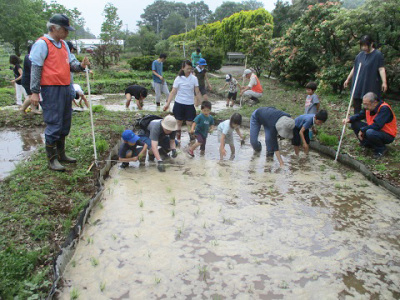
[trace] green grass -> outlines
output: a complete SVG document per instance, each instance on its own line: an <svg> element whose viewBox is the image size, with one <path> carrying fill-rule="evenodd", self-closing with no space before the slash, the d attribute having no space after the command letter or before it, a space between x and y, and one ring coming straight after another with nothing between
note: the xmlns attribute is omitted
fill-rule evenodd
<svg viewBox="0 0 400 300"><path fill-rule="evenodd" d="M31 159L18 165L11 175L0 183L0 299L12 299L45 298L48 294L52 278L52 262L63 240L54 240L55 236L66 237L75 223L79 214L93 196L95 192L95 173L86 171L93 161L93 150L89 114L85 112L73 115L73 121L70 134L67 138L67 153L76 158L79 163L71 165L66 165L67 169L66 173L59 173L48 170L47 163L43 147L31 155ZM97 134L103 138L104 147L109 148L110 142L113 146L120 138L120 128L125 126L124 121L131 120L129 113L121 112L105 112L94 115ZM14 126L33 127L43 125L42 116L27 115L23 116L17 111L0 111L0 126ZM107 152L98 156L103 160Z"/></svg>

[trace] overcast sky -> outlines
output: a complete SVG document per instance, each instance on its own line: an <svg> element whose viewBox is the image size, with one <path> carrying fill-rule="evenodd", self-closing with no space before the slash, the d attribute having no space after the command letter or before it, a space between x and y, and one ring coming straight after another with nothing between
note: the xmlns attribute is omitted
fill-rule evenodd
<svg viewBox="0 0 400 300"><path fill-rule="evenodd" d="M118 8L118 14L123 23L123 30L125 30L127 25L130 31L134 31L137 29L136 24L140 19L140 16L146 7L154 2L154 0L80 0L56 0L57 3L61 4L70 9L76 7L82 14L86 22L86 27L89 27L90 31L97 36L100 34L101 29L101 25L104 20L102 13L107 2L110 2ZM203 0L209 6L210 10L214 12L216 8L222 4L225 0ZM276 0L261 0L264 4L265 9L271 12L274 8ZM195 0L178 0L174 2L192 3ZM49 3L52 0L45 0ZM236 2L242 2L240 1L232 0Z"/></svg>

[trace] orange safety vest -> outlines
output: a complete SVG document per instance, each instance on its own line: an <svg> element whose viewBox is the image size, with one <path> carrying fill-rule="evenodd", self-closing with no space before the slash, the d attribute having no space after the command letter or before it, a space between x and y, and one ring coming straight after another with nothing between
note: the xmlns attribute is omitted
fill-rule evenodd
<svg viewBox="0 0 400 300"><path fill-rule="evenodd" d="M255 77L257 81L257 84L253 86L251 90L254 92L261 93L263 93L263 91L262 87L258 78L254 73L252 76L256 76Z"/></svg>
<svg viewBox="0 0 400 300"><path fill-rule="evenodd" d="M61 48L57 48L49 39L45 37L39 38L46 42L48 50L48 54L44 62L42 71L42 75L40 85L45 86L52 85L56 85L65 86L70 85L70 68L68 51L63 40L60 40L61 44Z"/></svg>
<svg viewBox="0 0 400 300"><path fill-rule="evenodd" d="M383 102L378 109L377 113L375 115L371 116L369 110L366 110L366 120L368 125L372 125L375 118L378 114L380 110L383 106L387 106L391 110L393 117L392 121L388 123L385 124L381 130L386 133L394 137L396 137L397 131L397 123L395 115L390 105L385 102Z"/></svg>

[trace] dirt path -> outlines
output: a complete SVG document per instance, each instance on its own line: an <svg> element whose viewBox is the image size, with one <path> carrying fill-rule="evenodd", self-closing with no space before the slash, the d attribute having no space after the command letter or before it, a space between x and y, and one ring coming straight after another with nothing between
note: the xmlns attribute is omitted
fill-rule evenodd
<svg viewBox="0 0 400 300"><path fill-rule="evenodd" d="M400 199L373 185L360 175L315 153L299 158L294 157L289 143L283 142L283 153L286 167L279 170L277 161L266 160L264 149L260 156L255 156L248 145L238 148L235 160L219 163L215 133L208 141L206 156L192 159L181 153L169 166L166 173L159 173L153 164L124 171L114 167L106 184L102 201L94 211L73 258L64 275L64 286L59 299L70 299L71 295L78 295L80 299L290 299L334 299L351 296L361 300L379 296L386 299L399 298L400 226L398 220L400 213Z"/></svg>

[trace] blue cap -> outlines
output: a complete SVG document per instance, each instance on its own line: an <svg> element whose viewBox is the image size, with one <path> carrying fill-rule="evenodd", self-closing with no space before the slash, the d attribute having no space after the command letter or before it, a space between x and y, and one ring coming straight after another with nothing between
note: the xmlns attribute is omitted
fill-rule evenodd
<svg viewBox="0 0 400 300"><path fill-rule="evenodd" d="M135 143L139 140L139 136L138 136L131 130L125 130L122 134L122 139L127 142L134 143Z"/></svg>
<svg viewBox="0 0 400 300"><path fill-rule="evenodd" d="M203 64L204 66L207 65L206 60L203 58L202 58L198 61L198 65L202 66Z"/></svg>

